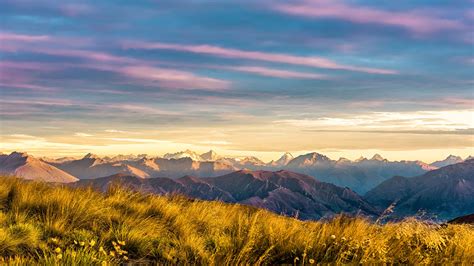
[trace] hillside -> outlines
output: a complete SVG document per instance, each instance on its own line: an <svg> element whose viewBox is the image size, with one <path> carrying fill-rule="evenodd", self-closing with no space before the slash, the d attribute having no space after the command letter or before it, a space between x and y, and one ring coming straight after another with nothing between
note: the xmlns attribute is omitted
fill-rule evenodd
<svg viewBox="0 0 474 266"><path fill-rule="evenodd" d="M474 212L474 159L463 162L443 167L439 169L428 172L423 175L411 178L401 177L394 177L384 182L366 194L365 199L372 203L384 208L395 202L394 214L399 216L414 215L420 212L425 212L429 215L435 215L441 219L452 219L458 216L469 214Z"/></svg>
<svg viewBox="0 0 474 266"><path fill-rule="evenodd" d="M241 170L222 176L206 178L201 178L190 176L185 176L177 179L163 178L154 178L142 179L128 175L118 174L106 177L79 181L75 186L91 186L104 192L111 186L118 183L136 191L147 192L157 194L172 194L177 193L193 198L208 200L219 200L231 203L240 203L270 210L276 213L303 219L318 219L342 213L372 216L379 214L374 208L357 194L349 189L336 186L332 184L321 182L310 176L282 170L274 172L268 171L257 171Z"/></svg>
<svg viewBox="0 0 474 266"><path fill-rule="evenodd" d="M19 265L31 264L48 265L79 265L118 264L124 262L170 264L253 264L280 264L345 263L358 264L362 263L433 264L467 264L474 261L474 228L469 225L449 225L441 226L409 219L402 222L383 225L374 224L360 218L339 217L326 222L306 222L273 214L267 211L235 204L191 200L180 197L167 197L129 192L118 187L112 187L105 193L34 182L26 182L16 179L1 177L0 183L0 263Z"/></svg>
<svg viewBox="0 0 474 266"><path fill-rule="evenodd" d="M57 168L34 157L25 153L12 152L12 153L8 155L0 154L0 174L5 175L12 175L20 177L25 179L41 181L46 182L50 182L67 183L74 182L78 180L77 178Z"/></svg>

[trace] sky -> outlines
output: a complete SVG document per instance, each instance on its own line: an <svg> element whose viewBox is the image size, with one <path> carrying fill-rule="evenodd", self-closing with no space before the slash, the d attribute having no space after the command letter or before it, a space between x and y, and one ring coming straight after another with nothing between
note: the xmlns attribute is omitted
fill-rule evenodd
<svg viewBox="0 0 474 266"><path fill-rule="evenodd" d="M188 149L204 152L210 149L230 156L253 155L266 160L277 159L285 150L297 155L316 150L333 158L344 157L352 159L377 153L394 160L407 159L433 161L454 154L466 157L474 154L474 1L405 0L389 1L317 0L311 1L242 0L238 1L175 0L171 1L118 0L80 1L0 0L0 152L26 151L34 155L55 157L80 155L91 152L101 155L146 153L156 155Z"/></svg>

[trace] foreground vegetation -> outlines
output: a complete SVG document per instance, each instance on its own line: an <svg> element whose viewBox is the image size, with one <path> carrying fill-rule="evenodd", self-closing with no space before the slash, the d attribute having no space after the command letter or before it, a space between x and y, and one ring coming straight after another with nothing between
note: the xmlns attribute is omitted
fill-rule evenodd
<svg viewBox="0 0 474 266"><path fill-rule="evenodd" d="M380 225L361 218L338 217L328 222L305 222L249 207L215 202L194 201L181 197L154 196L135 193L116 187L103 194L87 189L77 189L23 181L11 178L0 178L0 264L22 265L29 264L54 265L104 265L125 263L196 264L315 264L332 262L341 263L409 263L468 264L474 261L474 227L467 225L437 225L409 219L402 222Z"/></svg>

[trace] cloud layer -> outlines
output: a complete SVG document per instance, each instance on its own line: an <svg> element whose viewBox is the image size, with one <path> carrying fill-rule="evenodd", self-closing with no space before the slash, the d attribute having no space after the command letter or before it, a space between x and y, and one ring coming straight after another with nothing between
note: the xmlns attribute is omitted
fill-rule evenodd
<svg viewBox="0 0 474 266"><path fill-rule="evenodd" d="M212 147L224 154L257 154L265 158L276 157L283 151L300 152L314 150L330 152L336 150L348 157L375 150L399 156L410 154L427 157L447 151L466 156L474 146L472 132L474 116L472 34L473 14L472 1L386 1L380 2L356 0L278 1L150 1L142 0L118 4L115 0L56 2L55 0L1 1L2 28L0 32L0 88L1 150L28 149L37 154L70 154L71 150L80 153L91 150L100 153L161 153L193 148L204 151Z"/></svg>

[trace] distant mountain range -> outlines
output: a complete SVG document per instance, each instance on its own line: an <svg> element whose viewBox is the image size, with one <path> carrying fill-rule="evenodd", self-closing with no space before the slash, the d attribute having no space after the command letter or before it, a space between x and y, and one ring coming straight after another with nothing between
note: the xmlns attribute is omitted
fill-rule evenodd
<svg viewBox="0 0 474 266"><path fill-rule="evenodd" d="M381 209L385 208L394 203L393 215L401 217L409 215L414 215L424 212L428 216L435 216L440 219L451 219L458 216L474 213L474 158L460 163L446 166L436 170L430 171L422 175L410 178L398 176L393 177L383 182L365 195L365 199Z"/></svg>
<svg viewBox="0 0 474 266"><path fill-rule="evenodd" d="M81 159L65 158L53 160L44 158L40 160L28 154L15 152L0 155L0 174L13 175L26 179L59 183L72 183L76 186L85 186L90 185L100 190L106 190L112 183L119 182L135 190L160 194L179 193L195 198L246 204L271 210L275 212L307 219L326 217L341 212L375 215L394 203L393 217L401 217L418 214L421 210L442 219L449 219L474 212L474 159L469 158L461 163L459 158L453 156L430 165L419 161L407 161L391 162L377 155L369 159L363 158L353 161L345 159L333 160L319 153L311 153L295 157L286 152L279 160L265 163L255 157L233 158L220 157L213 151L203 154L193 154L189 151L166 155L167 158L151 158L144 155L132 156L100 157L89 153ZM194 160L183 154L190 154L201 161ZM364 197L358 196L368 190ZM435 165L449 165L439 168Z"/></svg>
<svg viewBox="0 0 474 266"><path fill-rule="evenodd" d="M254 156L234 158L220 156L212 150L202 154L197 153L190 150L166 154L162 157L150 157L145 154L139 155L119 155L112 157L100 157L91 153L79 159L68 157L56 159L41 158L41 162L63 171L76 178L87 179L113 175L119 173L136 176L140 178L163 177L177 178L187 175L199 177L214 177L240 170L264 170L269 171L288 170L313 176L321 181L344 187L348 187L362 195L384 181L394 176L404 176L408 177L417 176L440 167L463 161L462 158L452 155L443 160L429 164L419 161L390 161L377 154L369 159L363 157L353 161L343 158L333 160L326 156L315 152L294 157L289 153L283 154L280 159L266 163ZM13 173L9 169L7 173ZM50 180L56 180L52 176Z"/></svg>

